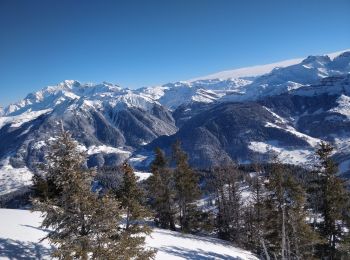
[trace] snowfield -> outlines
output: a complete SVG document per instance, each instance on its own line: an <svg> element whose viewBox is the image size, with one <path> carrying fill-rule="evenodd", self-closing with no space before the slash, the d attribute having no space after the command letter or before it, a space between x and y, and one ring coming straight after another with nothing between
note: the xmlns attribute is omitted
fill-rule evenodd
<svg viewBox="0 0 350 260"><path fill-rule="evenodd" d="M32 213L26 210L0 209L0 259L50 259L49 255L52 248L47 241L39 242L46 232L37 227L40 225L40 214L36 212ZM148 246L159 250L155 258L159 260L186 259L202 259L206 260L213 259L240 260L238 259L254 260L259 259L251 253L232 246L226 242L218 239L207 237L201 237L183 234L167 230L154 229L153 233L146 240Z"/></svg>
<svg viewBox="0 0 350 260"><path fill-rule="evenodd" d="M35 119L44 114L48 113L52 111L52 109L43 109L45 110L35 111L27 111L19 115L15 116L0 117L0 129L4 126L8 124L11 124L11 127L19 127L26 123L31 121Z"/></svg>
<svg viewBox="0 0 350 260"><path fill-rule="evenodd" d="M31 185L32 181L32 174L30 170L26 167L20 168L13 168L9 162L9 158L8 157L1 161L0 162L0 195L3 195L10 192L15 191L28 185Z"/></svg>
<svg viewBox="0 0 350 260"><path fill-rule="evenodd" d="M315 160L314 153L312 149L290 149L279 147L274 141L266 142L257 142L251 141L248 148L253 151L263 154L273 153L277 155L278 159L288 164L301 165L305 167L310 167L314 165Z"/></svg>

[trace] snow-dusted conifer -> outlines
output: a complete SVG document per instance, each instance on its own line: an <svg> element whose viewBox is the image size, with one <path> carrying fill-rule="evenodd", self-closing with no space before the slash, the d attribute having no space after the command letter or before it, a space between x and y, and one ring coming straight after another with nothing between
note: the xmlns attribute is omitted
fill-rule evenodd
<svg viewBox="0 0 350 260"><path fill-rule="evenodd" d="M126 230L131 233L136 233L141 232L147 233L150 231L149 227L142 222L145 218L150 217L150 213L147 208L143 205L145 196L143 190L139 187L138 182L138 178L135 174L132 167L125 161L122 166L123 177L119 188L116 194L118 199L121 203L121 208L125 211L126 217Z"/></svg>
<svg viewBox="0 0 350 260"><path fill-rule="evenodd" d="M322 217L318 220L317 227L321 235L327 242L320 246L320 257L327 257L327 259L337 259L339 253L337 248L343 240L345 234L343 230L346 226L347 215L349 211L349 194L345 186L345 181L338 176L337 177L338 168L331 156L334 148L329 143L322 142L316 152L319 162L316 168L317 177L316 182L316 189L318 198L317 205L318 212Z"/></svg>
<svg viewBox="0 0 350 260"><path fill-rule="evenodd" d="M47 174L53 176L54 185L60 192L54 196L50 196L34 200L34 209L42 212L44 217L42 227L49 229L47 237L56 248L53 252L53 256L62 259L129 259L133 258L138 259L147 259L153 256L155 252L144 249L144 241L137 236L133 236L122 228L121 224L123 211L120 208L120 203L116 200L107 194L101 195L91 190L91 183L94 172L83 167L87 156L79 150L75 141L73 140L68 132L63 132L50 147L50 152L47 158Z"/></svg>
<svg viewBox="0 0 350 260"><path fill-rule="evenodd" d="M155 215L156 223L159 223L160 227L175 230L175 215L176 211L174 207L174 199L175 195L174 186L173 176L172 172L169 168L167 160L165 157L164 152L159 148L155 148L155 158L151 165L151 170L152 174L147 181L148 185L149 194L150 196L152 209L155 211Z"/></svg>
<svg viewBox="0 0 350 260"><path fill-rule="evenodd" d="M264 237L267 242L267 246L272 256L277 256L281 259L309 259L313 257L314 253L312 249L319 242L319 238L316 233L312 230L310 225L307 221L306 202L306 197L305 192L301 185L296 180L291 171L276 158L274 158L272 165L268 172L268 183L266 184L267 192L267 196L265 204L267 214L266 215L264 227Z"/></svg>
<svg viewBox="0 0 350 260"><path fill-rule="evenodd" d="M197 218L199 214L198 209L196 204L196 200L200 198L201 193L199 187L199 181L197 176L189 164L187 155L181 148L180 142L178 140L173 146L173 158L175 162L174 177L175 186L176 194L176 200L178 204L179 208L179 215L181 230L184 232L190 232L194 230L198 224Z"/></svg>
<svg viewBox="0 0 350 260"><path fill-rule="evenodd" d="M241 193L239 187L239 177L240 173L236 166L232 165L228 165L214 168L214 184L216 195L216 202L218 211L216 219L216 227L218 234L220 238L238 243L242 237L241 233L242 229L242 225L241 221L242 215L242 210Z"/></svg>

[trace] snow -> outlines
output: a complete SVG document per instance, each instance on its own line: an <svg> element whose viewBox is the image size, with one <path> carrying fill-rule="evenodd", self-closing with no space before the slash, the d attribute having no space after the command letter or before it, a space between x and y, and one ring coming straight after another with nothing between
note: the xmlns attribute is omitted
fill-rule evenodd
<svg viewBox="0 0 350 260"><path fill-rule="evenodd" d="M33 145L33 149L39 150L40 149L45 146L47 146L47 142L43 140L42 140L35 142L35 144Z"/></svg>
<svg viewBox="0 0 350 260"><path fill-rule="evenodd" d="M350 93L350 77L341 73L349 73L349 62L350 52L346 50L322 56L310 56L305 59L295 59L259 66L227 71L188 81L182 81L153 87L143 88L135 90L125 89L110 83L93 84L89 83L85 84L72 80L67 80L55 86L49 86L37 92L29 94L25 99L0 110L0 129L7 125L14 127L20 127L44 114L49 113L61 105L60 111L67 111L71 108L76 114L91 108L103 113L112 110L124 109L128 107L135 107L146 110L151 110L156 105L161 104L173 110L180 105L193 102L209 103L217 101L243 101L290 91L297 95L312 95L326 91L330 93ZM1 186L1 192L11 191L16 187L20 187L28 183L31 175L27 168L14 169L7 163L0 167L0 181L6 183ZM265 108L275 117L275 121L266 123L266 127L279 128L307 141L314 148L320 140L306 135L289 126L287 121L269 109ZM350 96L342 94L337 101L337 106L328 111L338 113L338 117L333 113L325 120L343 120L343 115L350 119ZM131 152L122 147L113 147L105 145L82 147L89 155L100 153L116 153L131 157ZM282 152L283 156L291 160L291 154L295 153L299 160L305 161L301 157L308 153L308 150L286 150L274 145L274 150ZM151 154L137 155L130 158L130 162L134 165L144 166L150 163ZM269 144L251 145L252 149L264 150ZM44 141L38 141L33 147L38 150L45 145ZM240 77L254 77L264 74L263 76L248 80ZM22 135L31 131L30 127L23 129ZM331 61L336 61L332 66L326 65ZM315 80L318 85L308 85ZM334 75L326 79L321 79L327 75ZM339 147L345 145L336 141ZM345 148L338 150L346 153ZM350 144L345 147L350 149Z"/></svg>
<svg viewBox="0 0 350 260"><path fill-rule="evenodd" d="M209 76L199 77L188 81L204 80L207 79L216 79L243 78L254 77L259 76L268 73L270 73L274 68L279 67L285 67L299 63L304 59L301 58L297 58L299 59L292 59L280 62L272 63L270 64L253 66L224 71L208 75Z"/></svg>
<svg viewBox="0 0 350 260"><path fill-rule="evenodd" d="M78 99L81 98L77 95L71 92L65 91L63 92L66 97L73 99Z"/></svg>
<svg viewBox="0 0 350 260"><path fill-rule="evenodd" d="M88 155L96 154L101 153L109 154L112 153L121 154L125 154L129 155L132 153L129 151L123 150L121 147L119 148L103 145L99 146L90 146L87 150Z"/></svg>
<svg viewBox="0 0 350 260"><path fill-rule="evenodd" d="M101 109L103 104L107 106L120 108L129 107L135 107L147 110L153 109L154 104L158 103L157 101L150 98L145 95L138 94L136 90L132 91L109 83L95 84L89 83L83 84L77 81L67 80L54 86L48 86L39 91L30 94L24 99L5 108L3 113L7 116L22 115L31 111L39 111L47 109L53 109L56 107L65 103L72 108L75 109L79 107L84 108L88 108L92 107L97 109Z"/></svg>
<svg viewBox="0 0 350 260"><path fill-rule="evenodd" d="M276 121L274 122L281 123L287 123L285 119L281 117L277 114L275 113L270 109L264 106L262 107L265 109L270 113L276 118Z"/></svg>
<svg viewBox="0 0 350 260"><path fill-rule="evenodd" d="M266 142L254 142L254 141L249 144L248 148L253 151L256 152L263 154L268 154L266 153L272 152L276 154L279 160L281 160L283 163L299 165L302 165L306 167L312 166L312 162L314 161L314 151L311 149L302 149L284 148L280 147L273 142L274 141Z"/></svg>
<svg viewBox="0 0 350 260"><path fill-rule="evenodd" d="M149 166L154 159L154 153L149 151L144 151L144 152L136 154L133 154L128 160L131 165L135 168L145 168L145 167L149 168Z"/></svg>
<svg viewBox="0 0 350 260"><path fill-rule="evenodd" d="M163 105L171 109L174 109L179 106L183 104L187 104L193 102L210 103L215 101L227 94L227 92L234 92L239 93L244 86L248 85L252 81L243 79L230 79L226 80L214 79L212 80L201 80L188 82L186 81L182 81L173 83L169 83L162 86L148 87L150 88L144 88L137 90L142 96L146 96L151 99L156 100Z"/></svg>
<svg viewBox="0 0 350 260"><path fill-rule="evenodd" d="M29 122L35 119L44 114L48 113L52 111L52 109L44 109L46 110L34 111L27 111L19 115L15 116L8 116L0 117L0 130L4 125L11 124L11 127L19 127L25 123Z"/></svg>
<svg viewBox="0 0 350 260"><path fill-rule="evenodd" d="M265 125L265 127L277 128L290 133L308 142L310 146L315 147L321 142L321 140L307 135L300 132L299 132L291 126L286 125L283 127L277 125L269 122L268 121Z"/></svg>
<svg viewBox="0 0 350 260"><path fill-rule="evenodd" d="M296 58L269 64L253 66L224 71L212 74L209 75L188 80L190 82L199 80L218 79L243 78L255 77L272 72L273 69L278 68L282 68L297 64L303 61L303 58ZM350 51L350 49L345 50L326 54L332 60L340 55L345 52Z"/></svg>
<svg viewBox="0 0 350 260"><path fill-rule="evenodd" d="M159 249L156 258L157 259L169 260L176 259L229 259L233 260L235 259L245 259L249 260L258 259L252 254L246 251L231 246L230 244L218 239L206 237L201 237L183 234L167 230L155 229L151 237L147 238L146 242L150 246Z"/></svg>
<svg viewBox="0 0 350 260"><path fill-rule="evenodd" d="M48 241L39 242L45 235L44 231L38 228L40 224L40 213L31 213L26 210L0 209L0 259L49 259L50 249L51 248Z"/></svg>
<svg viewBox="0 0 350 260"><path fill-rule="evenodd" d="M147 179L153 174L149 172L134 171L135 175L139 178L139 181L142 181Z"/></svg>
<svg viewBox="0 0 350 260"><path fill-rule="evenodd" d="M327 54L328 57L330 57L330 59L334 60L335 58L339 56L345 52L350 52L350 49L346 49L344 50L335 52Z"/></svg>
<svg viewBox="0 0 350 260"><path fill-rule="evenodd" d="M349 55L345 51L331 53L326 56L310 56L305 59L299 58L269 64L229 70L190 80L132 90L124 88L105 82L99 84L87 83L83 84L73 80L67 80L54 86L49 86L39 91L30 94L24 99L3 109L0 113L7 116L21 114L26 111L39 111L54 107L64 103L76 102L83 100L80 105L84 105L100 109L102 104L121 109L128 107L136 107L149 111L156 104L161 104L173 110L180 105L194 102L209 103L220 100L226 101L225 97L231 98L235 101L246 100L253 100L263 96L277 94L298 89L306 85L314 84L324 77L349 73Z"/></svg>
<svg viewBox="0 0 350 260"><path fill-rule="evenodd" d="M346 153L350 150L350 138L347 136L333 136L334 141L333 141L338 152L347 154Z"/></svg>
<svg viewBox="0 0 350 260"><path fill-rule="evenodd" d="M39 228L41 219L39 213L26 210L0 209L0 259L50 259L49 254L51 249L47 240L41 241L39 240L44 237L46 232ZM158 229L156 228L150 236L146 238L146 242L147 246L158 250L156 260L196 259L218 259L237 260L241 259L250 260L255 260L259 259L249 252L235 247L227 242L217 239L209 237L202 237L178 233L173 231Z"/></svg>
<svg viewBox="0 0 350 260"><path fill-rule="evenodd" d="M343 94L337 99L337 102L338 106L334 108L331 109L330 112L335 112L344 115L349 119L350 119L350 97Z"/></svg>
<svg viewBox="0 0 350 260"><path fill-rule="evenodd" d="M6 158L0 162L0 195L4 195L5 194L19 189L25 186L30 185L31 185L32 179L32 174L30 170L26 167L20 168L14 168L11 166L9 157L7 158Z"/></svg>

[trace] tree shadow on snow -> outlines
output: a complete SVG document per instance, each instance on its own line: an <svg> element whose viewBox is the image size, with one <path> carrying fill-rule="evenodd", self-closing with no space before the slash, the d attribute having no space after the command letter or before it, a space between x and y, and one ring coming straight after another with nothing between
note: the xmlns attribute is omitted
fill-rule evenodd
<svg viewBox="0 0 350 260"><path fill-rule="evenodd" d="M52 249L39 244L39 243L28 242L18 241L19 240L6 239L0 238L0 258L4 258L12 260L16 260L43 259L45 258L48 259L50 255Z"/></svg>
<svg viewBox="0 0 350 260"><path fill-rule="evenodd" d="M212 260L216 259L231 260L242 260L242 258L238 257L233 257L225 254L215 253L217 252L205 251L200 249L196 250L192 250L180 247L170 246L172 247L162 247L157 250L174 256L181 257L186 259L201 260Z"/></svg>

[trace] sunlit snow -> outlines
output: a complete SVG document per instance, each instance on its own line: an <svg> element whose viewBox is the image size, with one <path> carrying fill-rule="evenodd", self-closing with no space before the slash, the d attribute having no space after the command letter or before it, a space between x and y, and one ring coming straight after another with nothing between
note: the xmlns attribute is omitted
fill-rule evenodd
<svg viewBox="0 0 350 260"><path fill-rule="evenodd" d="M202 237L191 235L187 235L172 231L159 229L154 229L153 233L146 239L146 246L158 250L156 257L157 260L196 259L195 260L205 259L238 260L256 260L259 259L251 253L233 246L227 242L217 239L209 237ZM25 210L0 209L0 259L50 259L51 248L47 240L39 241L44 237L46 232L39 228L41 220L39 213Z"/></svg>

